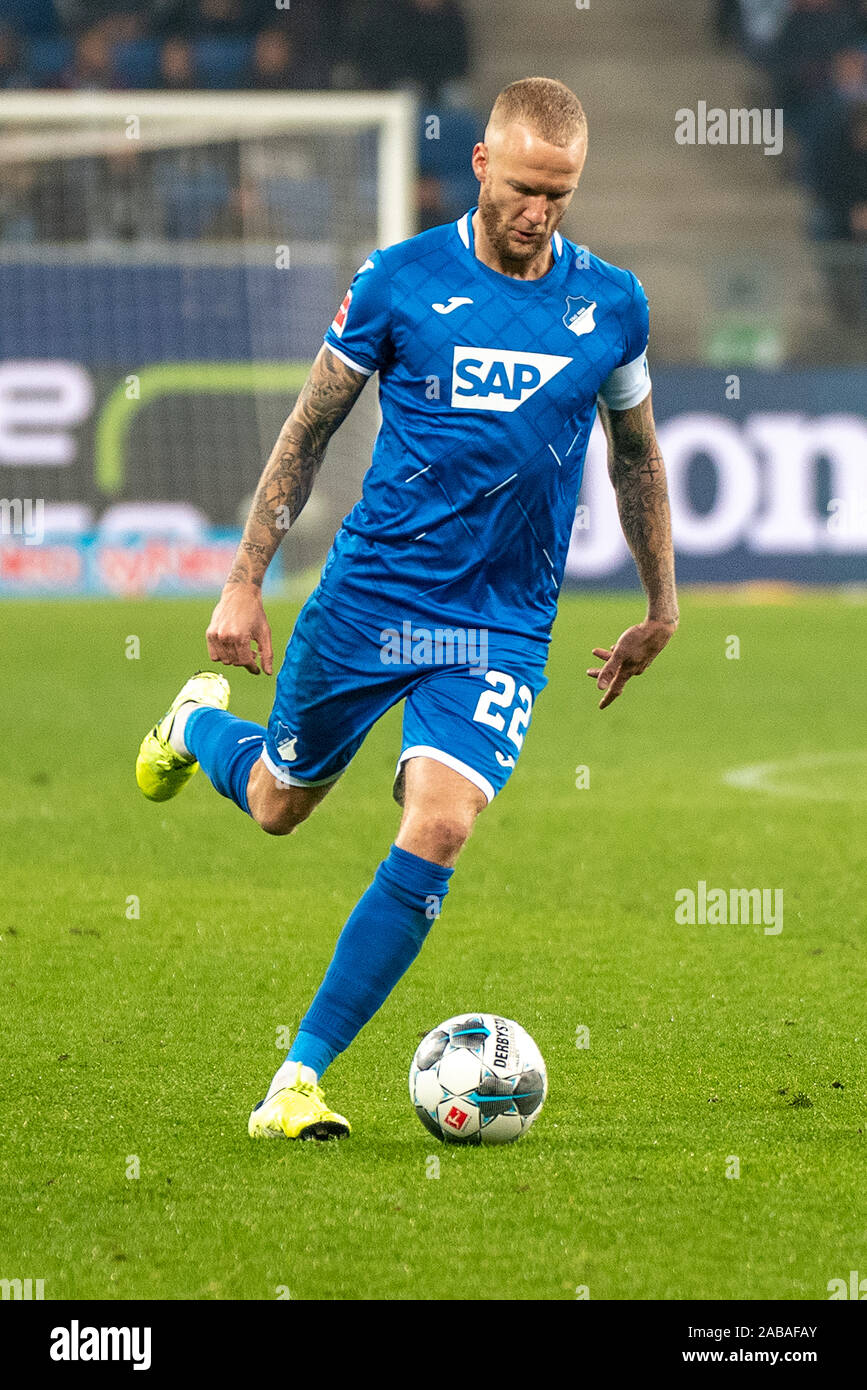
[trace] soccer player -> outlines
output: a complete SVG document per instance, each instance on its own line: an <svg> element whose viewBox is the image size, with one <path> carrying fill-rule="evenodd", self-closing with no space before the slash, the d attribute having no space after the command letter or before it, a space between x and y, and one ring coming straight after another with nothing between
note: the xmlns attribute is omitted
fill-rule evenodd
<svg viewBox="0 0 867 1390"><path fill-rule="evenodd" d="M381 1006L419 952L444 900L459 854L479 813L503 787L516 763L540 691L591 426L598 406L609 442L609 468L623 528L647 596L647 616L594 654L598 664L590 668L606 709L667 644L678 623L666 477L654 430L647 362L648 306L638 279L566 240L557 229L579 183L588 135L580 101L558 81L535 76L501 91L471 163L480 185L478 206L457 220L372 254L357 271L262 475L235 561L206 633L213 661L272 674L272 641L261 595L262 580L287 526L304 508L328 443L371 376L378 372L382 422L360 499L339 528L317 587L299 614L286 651L267 728L228 714L229 683L213 671L194 675L140 747L136 778L145 795L159 802L177 794L200 764L215 787L272 835L290 835L330 791L379 717L399 700L406 703L393 795L403 810L396 840L340 933L332 960L292 1045L247 1126L251 1137L324 1138L349 1134L349 1123L325 1104L319 1078Z"/></svg>

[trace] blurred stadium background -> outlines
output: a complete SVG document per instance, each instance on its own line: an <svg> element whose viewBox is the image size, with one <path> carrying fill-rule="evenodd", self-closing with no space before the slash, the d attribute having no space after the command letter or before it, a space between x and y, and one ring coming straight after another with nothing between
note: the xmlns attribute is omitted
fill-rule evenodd
<svg viewBox="0 0 867 1390"><path fill-rule="evenodd" d="M656 411L671 484L681 580L863 584L867 551L867 0L536 0L137 0L0 0L0 595L217 593L259 472L351 274L372 248L459 215L476 201L468 155L498 88L531 72L562 77L583 99L590 124L590 159L564 229L575 241L639 274L649 294ZM284 547L277 582L301 593L359 490L378 416L372 389L335 440L310 504ZM622 587L637 582L618 527L596 426L569 565L569 578L585 586ZM675 138L677 111L706 107L783 110L785 138L779 154L754 145L682 145Z"/></svg>

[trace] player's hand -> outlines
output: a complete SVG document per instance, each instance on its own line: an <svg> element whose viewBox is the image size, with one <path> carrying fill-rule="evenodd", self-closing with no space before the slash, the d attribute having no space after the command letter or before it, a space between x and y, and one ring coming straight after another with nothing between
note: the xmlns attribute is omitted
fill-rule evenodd
<svg viewBox="0 0 867 1390"><path fill-rule="evenodd" d="M593 655L605 663L602 667L588 668L587 675L596 680L597 688L605 692L599 705L599 709L605 709L621 694L627 681L633 676L642 674L668 642L676 629L677 624L648 619L643 622L627 629L619 638L612 650L601 648L593 648Z"/></svg>
<svg viewBox="0 0 867 1390"><path fill-rule="evenodd" d="M261 591L257 586L248 584L232 584L226 586L214 611L206 634L209 656L213 661L232 666L239 666L257 675L262 671L272 675L273 661L271 630L263 607ZM258 658L253 646L254 642L258 650Z"/></svg>

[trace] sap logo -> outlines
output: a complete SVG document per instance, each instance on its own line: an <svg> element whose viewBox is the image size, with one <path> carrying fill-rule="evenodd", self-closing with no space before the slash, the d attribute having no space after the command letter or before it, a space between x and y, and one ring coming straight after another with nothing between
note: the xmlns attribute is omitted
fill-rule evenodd
<svg viewBox="0 0 867 1390"><path fill-rule="evenodd" d="M527 352L518 352L495 348L454 347L451 407L503 412L512 412L574 360L570 357Z"/></svg>

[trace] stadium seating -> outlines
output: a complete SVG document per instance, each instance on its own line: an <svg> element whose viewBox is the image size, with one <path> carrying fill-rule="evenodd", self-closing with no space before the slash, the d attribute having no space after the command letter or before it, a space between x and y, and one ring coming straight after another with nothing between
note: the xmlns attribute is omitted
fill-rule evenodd
<svg viewBox="0 0 867 1390"><path fill-rule="evenodd" d="M51 0L0 0L0 23L8 23L20 33L33 37L57 35L61 29Z"/></svg>
<svg viewBox="0 0 867 1390"><path fill-rule="evenodd" d="M175 157L168 155L158 160L155 172L155 187L163 210L165 235L173 239L190 239L202 236L226 204L230 195L230 182L228 174L216 161L206 160L191 170L181 170Z"/></svg>
<svg viewBox="0 0 867 1390"><path fill-rule="evenodd" d="M34 37L27 48L27 68L34 86L52 86L56 84L64 70L72 60L73 46L69 38L55 37Z"/></svg>
<svg viewBox="0 0 867 1390"><path fill-rule="evenodd" d="M418 163L421 176L436 179L441 191L441 205L445 216L458 215L477 201L478 183L470 167L469 154L474 144L483 136L484 124L475 113L460 109L440 108L433 111L425 110L420 113L418 133Z"/></svg>
<svg viewBox="0 0 867 1390"><path fill-rule="evenodd" d="M118 79L122 85L134 90L146 90L159 85L159 65L160 43L155 39L138 39L117 44L114 50L114 57Z"/></svg>
<svg viewBox="0 0 867 1390"><path fill-rule="evenodd" d="M229 90L245 87L244 77L252 49L252 41L247 38L220 38L197 39L193 46L195 66L201 77L203 86L213 90Z"/></svg>
<svg viewBox="0 0 867 1390"><path fill-rule="evenodd" d="M321 238L323 227L330 225L333 215L331 182L325 178L296 179L270 178L263 181L262 189L268 210L285 220L287 234L303 239L316 240Z"/></svg>

